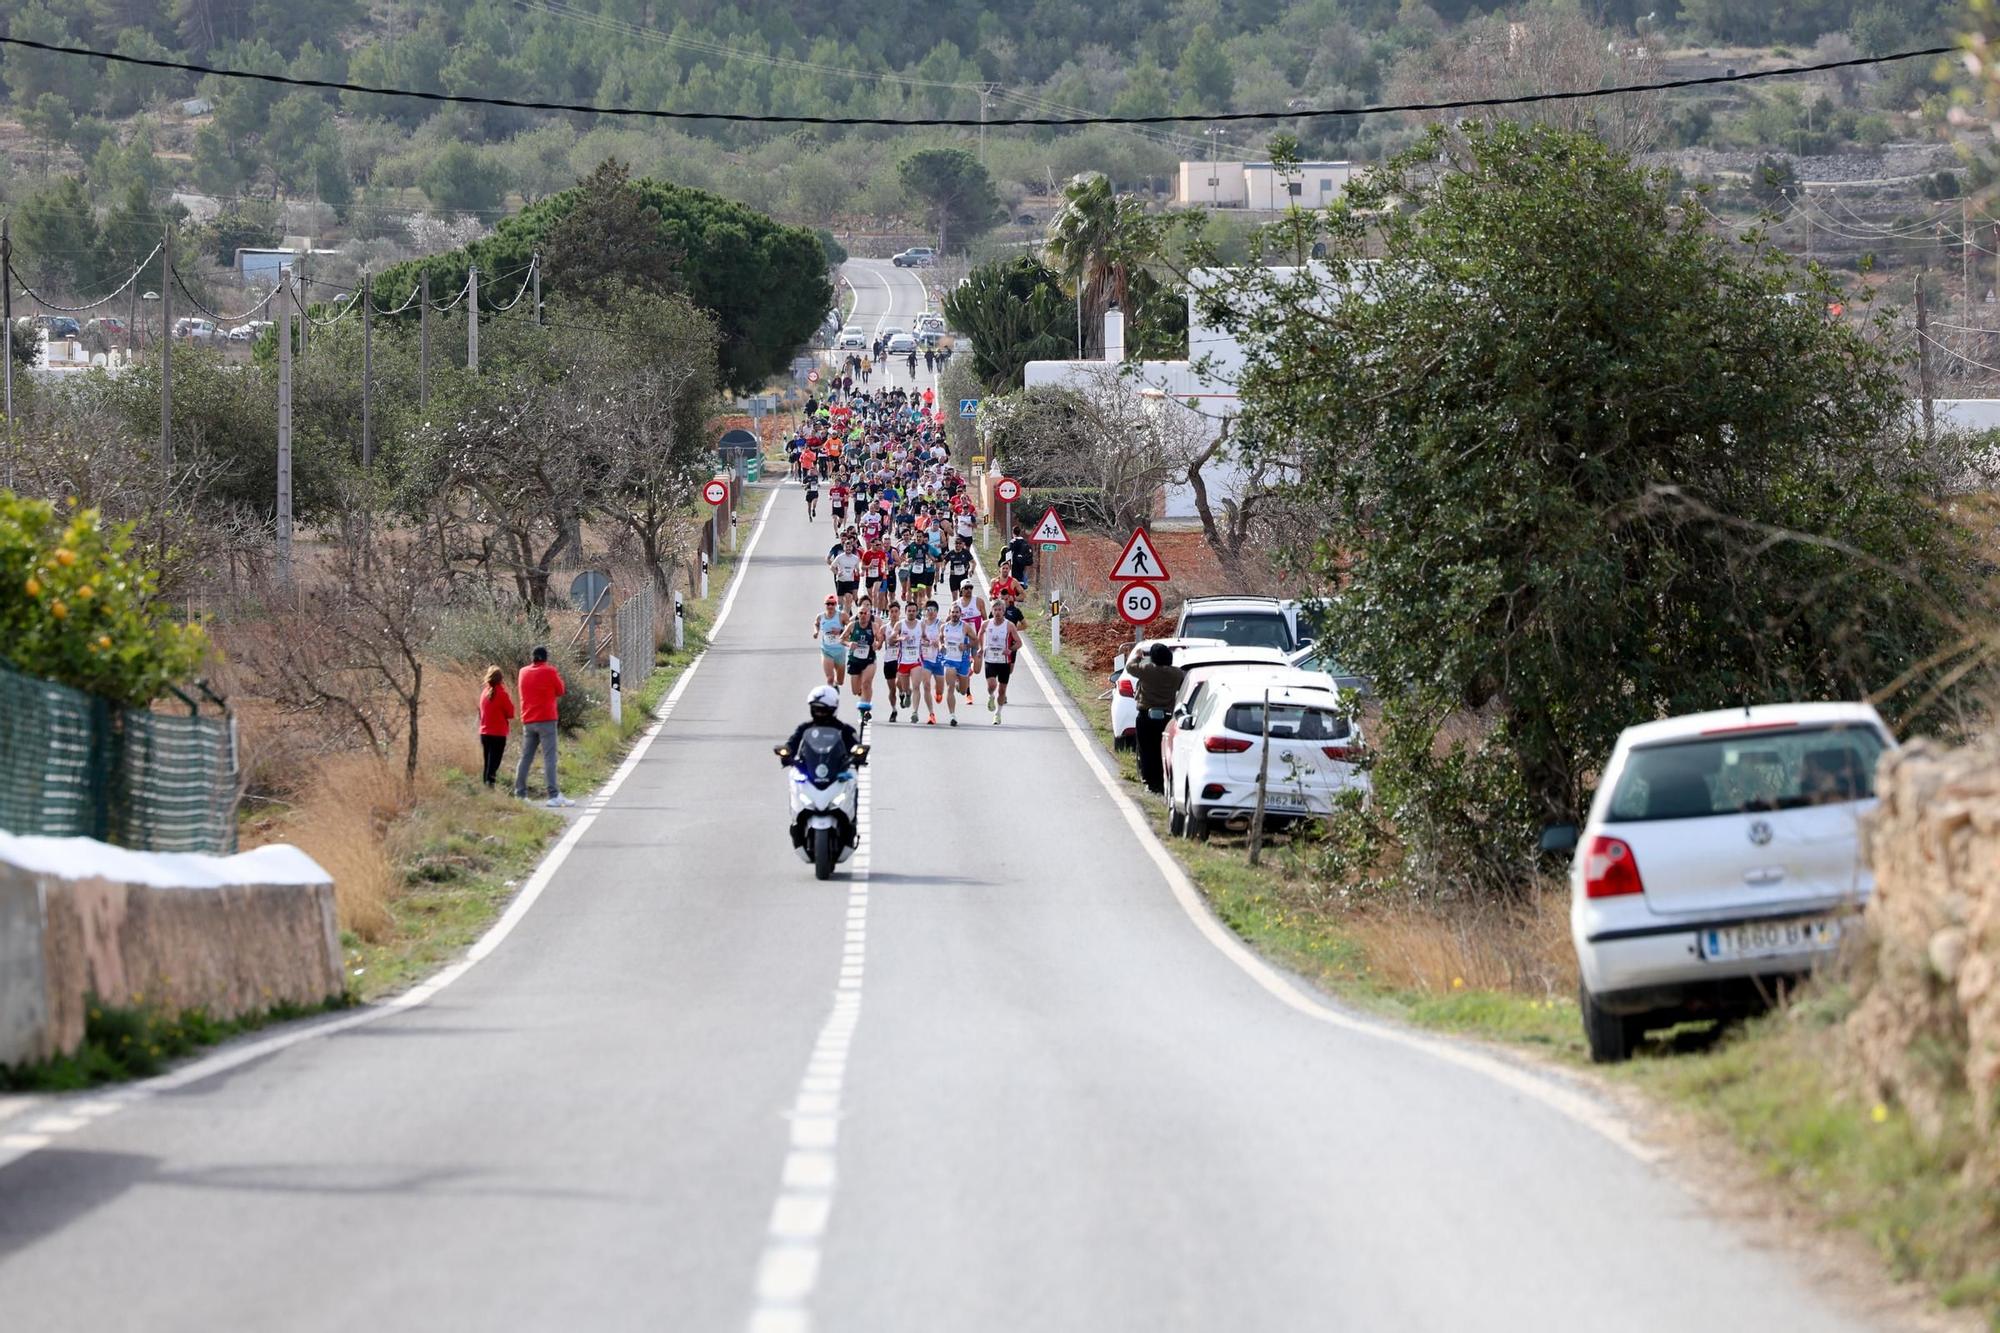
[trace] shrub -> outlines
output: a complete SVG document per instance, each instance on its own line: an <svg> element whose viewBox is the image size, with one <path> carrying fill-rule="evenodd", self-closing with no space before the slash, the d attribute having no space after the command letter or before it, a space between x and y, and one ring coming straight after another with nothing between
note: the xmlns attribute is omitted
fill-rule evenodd
<svg viewBox="0 0 2000 1333"><path fill-rule="evenodd" d="M457 605L443 616L430 645L433 656L474 673L496 664L507 674L510 692L518 669L528 662L533 646L544 645L550 648L551 658L563 675L567 689L559 704L559 729L569 733L586 724L600 700L587 682L586 667L578 653L557 641L544 610L508 599L482 598Z"/></svg>
<svg viewBox="0 0 2000 1333"><path fill-rule="evenodd" d="M196 671L207 653L207 639L200 626L178 622L155 597L157 573L142 566L134 555L131 525L106 525L94 509L72 510L66 518L51 504L0 491L0 655L17 670L141 708Z"/></svg>

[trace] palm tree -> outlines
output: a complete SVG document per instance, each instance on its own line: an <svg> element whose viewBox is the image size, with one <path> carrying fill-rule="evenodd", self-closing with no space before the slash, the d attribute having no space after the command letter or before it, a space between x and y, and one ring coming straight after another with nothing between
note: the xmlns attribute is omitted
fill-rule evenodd
<svg viewBox="0 0 2000 1333"><path fill-rule="evenodd" d="M1045 245L1049 261L1078 298L1082 354L1085 358L1103 355L1102 324L1104 313L1115 302L1122 309L1127 308L1131 275L1157 255L1157 234L1139 199L1115 194L1108 176L1092 172L1079 174L1064 186L1062 207L1051 222Z"/></svg>

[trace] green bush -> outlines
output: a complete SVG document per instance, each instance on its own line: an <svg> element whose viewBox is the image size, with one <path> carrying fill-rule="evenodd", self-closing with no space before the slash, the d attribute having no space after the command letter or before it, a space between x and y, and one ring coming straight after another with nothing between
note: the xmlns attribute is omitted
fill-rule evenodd
<svg viewBox="0 0 2000 1333"><path fill-rule="evenodd" d="M20 672L65 684L131 706L142 707L197 670L207 652L207 638L200 626L181 623L155 596L157 576L134 556L131 525L106 525L94 509L71 509L66 516L50 504L0 491L0 656Z"/></svg>

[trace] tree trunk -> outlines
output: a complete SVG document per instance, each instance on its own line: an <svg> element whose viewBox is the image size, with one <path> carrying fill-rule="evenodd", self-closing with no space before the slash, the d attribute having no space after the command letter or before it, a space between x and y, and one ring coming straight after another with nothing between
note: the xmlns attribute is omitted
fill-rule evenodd
<svg viewBox="0 0 2000 1333"><path fill-rule="evenodd" d="M411 689L407 698L408 729L406 757L406 782L413 783L417 772L418 764L420 736L419 732L423 671L423 665L419 662L415 664Z"/></svg>

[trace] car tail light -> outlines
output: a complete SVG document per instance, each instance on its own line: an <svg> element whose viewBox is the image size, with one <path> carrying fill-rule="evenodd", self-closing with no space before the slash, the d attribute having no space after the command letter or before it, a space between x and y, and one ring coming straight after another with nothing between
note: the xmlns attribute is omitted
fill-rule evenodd
<svg viewBox="0 0 2000 1333"><path fill-rule="evenodd" d="M1211 753L1222 753L1229 754L1247 752L1251 747L1252 742L1246 739L1223 736L1210 736L1204 740L1204 749Z"/></svg>
<svg viewBox="0 0 2000 1333"><path fill-rule="evenodd" d="M1584 887L1586 897L1594 899L1643 893L1643 885L1639 869L1630 847L1623 840L1599 835L1591 840L1584 852Z"/></svg>
<svg viewBox="0 0 2000 1333"><path fill-rule="evenodd" d="M1201 797L1205 800L1213 800L1220 799L1225 793L1226 789L1224 785L1219 783L1209 783L1202 788Z"/></svg>
<svg viewBox="0 0 2000 1333"><path fill-rule="evenodd" d="M1322 747L1324 754L1330 759L1341 762L1352 762L1352 752L1351 747L1338 745L1328 745Z"/></svg>
<svg viewBox="0 0 2000 1333"><path fill-rule="evenodd" d="M1136 692L1132 678L1128 676L1121 676L1118 682L1117 691L1120 697L1133 698Z"/></svg>

